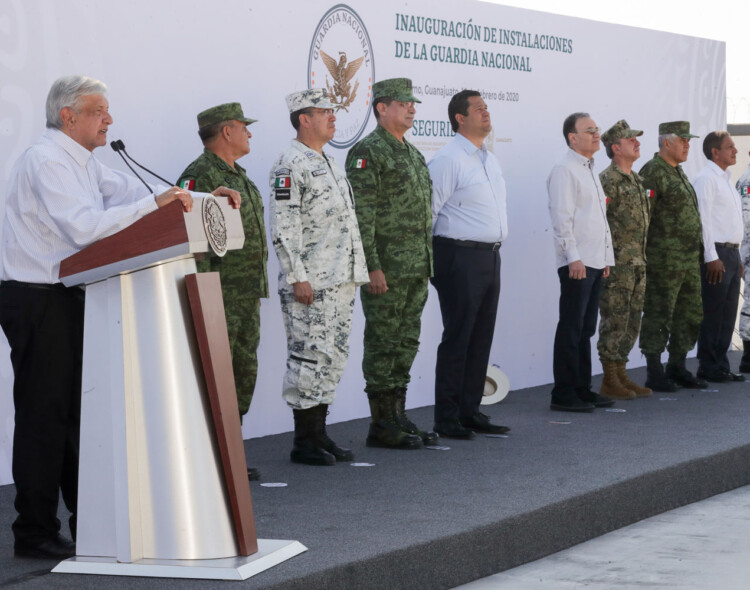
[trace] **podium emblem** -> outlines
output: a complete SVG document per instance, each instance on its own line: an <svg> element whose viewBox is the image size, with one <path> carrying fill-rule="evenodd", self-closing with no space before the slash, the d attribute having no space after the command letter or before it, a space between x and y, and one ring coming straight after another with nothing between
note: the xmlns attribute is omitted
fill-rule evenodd
<svg viewBox="0 0 750 590"><path fill-rule="evenodd" d="M202 211L202 216L205 232L209 243L212 249L217 256L221 257L225 255L227 251L227 231L225 218L220 206L213 196L209 195L203 198Z"/></svg>

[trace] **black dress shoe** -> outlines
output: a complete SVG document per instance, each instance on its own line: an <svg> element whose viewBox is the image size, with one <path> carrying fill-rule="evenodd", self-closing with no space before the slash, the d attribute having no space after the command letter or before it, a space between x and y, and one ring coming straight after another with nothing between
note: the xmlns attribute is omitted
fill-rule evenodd
<svg viewBox="0 0 750 590"><path fill-rule="evenodd" d="M718 369L711 371L706 371L699 368L696 374L697 378L702 379L708 382L717 383L725 383L731 381L732 379L727 373L720 369Z"/></svg>
<svg viewBox="0 0 750 590"><path fill-rule="evenodd" d="M584 402L592 404L594 407L599 408L610 407L614 405L615 401L612 399L607 398L593 391L589 390L585 392L579 393L578 397Z"/></svg>
<svg viewBox="0 0 750 590"><path fill-rule="evenodd" d="M586 402L576 397L572 399L559 400L557 401L553 399L550 405L550 409L558 411L575 412L592 412L596 409L592 403Z"/></svg>
<svg viewBox="0 0 750 590"><path fill-rule="evenodd" d="M56 538L43 541L37 544L15 543L14 552L16 557L31 558L65 559L76 555L76 548L75 543L66 539L58 534Z"/></svg>
<svg viewBox="0 0 750 590"><path fill-rule="evenodd" d="M491 434L505 434L511 430L510 428L505 426L492 424L490 421L489 417L477 411L471 418L464 418L460 420L460 424L464 427L472 430L476 432Z"/></svg>
<svg viewBox="0 0 750 590"><path fill-rule="evenodd" d="M457 419L453 421L450 421L435 423L433 430L442 437L457 439L473 439L475 436L474 431L463 426Z"/></svg>
<svg viewBox="0 0 750 590"><path fill-rule="evenodd" d="M729 381L742 382L746 380L745 376L741 374L735 373L730 370L726 369L721 369L728 378Z"/></svg>
<svg viewBox="0 0 750 590"><path fill-rule="evenodd" d="M247 467L247 472L248 480L251 481L255 481L260 480L261 476L259 469L254 467Z"/></svg>

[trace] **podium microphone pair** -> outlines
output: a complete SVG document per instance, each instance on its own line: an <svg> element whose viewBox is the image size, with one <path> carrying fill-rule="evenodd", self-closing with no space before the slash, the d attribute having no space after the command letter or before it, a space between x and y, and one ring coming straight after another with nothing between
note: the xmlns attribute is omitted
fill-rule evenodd
<svg viewBox="0 0 750 590"><path fill-rule="evenodd" d="M135 170L128 161L125 156L140 168L170 186L174 186L173 184L137 162L128 154L125 148L125 144L120 139L110 142L110 145L115 152L118 153L128 167L133 173L148 189L151 193L155 192Z"/></svg>

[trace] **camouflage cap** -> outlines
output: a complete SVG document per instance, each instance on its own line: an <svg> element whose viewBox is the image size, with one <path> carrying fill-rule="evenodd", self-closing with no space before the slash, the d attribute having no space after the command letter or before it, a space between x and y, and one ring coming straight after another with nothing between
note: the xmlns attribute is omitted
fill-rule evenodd
<svg viewBox="0 0 750 590"><path fill-rule="evenodd" d="M376 82L373 86L373 100L380 98L389 98L403 102L414 102L421 103L421 101L413 95L411 78L393 78Z"/></svg>
<svg viewBox="0 0 750 590"><path fill-rule="evenodd" d="M638 137L643 135L643 131L639 130L631 129L627 122L623 119L616 123L601 136L602 142L606 145L611 145L620 139Z"/></svg>
<svg viewBox="0 0 750 590"><path fill-rule="evenodd" d="M313 88L304 90L290 94L286 97L286 101L290 114L308 108L331 109L337 106L330 102L327 90L322 88Z"/></svg>
<svg viewBox="0 0 750 590"><path fill-rule="evenodd" d="M247 125L256 122L257 120L245 117L240 104L236 101L231 103L227 103L212 107L201 112L197 116L199 130L204 128L224 121L235 120L239 121Z"/></svg>
<svg viewBox="0 0 750 590"><path fill-rule="evenodd" d="M690 134L690 123L687 121L675 121L671 122L667 122L659 124L659 135L666 135L673 134L683 138L696 138L700 136Z"/></svg>

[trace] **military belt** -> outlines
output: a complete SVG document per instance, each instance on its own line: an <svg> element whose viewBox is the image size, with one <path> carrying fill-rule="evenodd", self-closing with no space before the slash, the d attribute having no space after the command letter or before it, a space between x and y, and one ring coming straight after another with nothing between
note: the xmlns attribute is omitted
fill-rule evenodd
<svg viewBox="0 0 750 590"><path fill-rule="evenodd" d="M495 251L499 250L502 244L499 242L490 243L466 240L461 240L449 238L442 236L434 236L432 240L436 243L447 244L459 247L463 247L487 250Z"/></svg>
<svg viewBox="0 0 750 590"><path fill-rule="evenodd" d="M741 245L737 244L724 242L725 243L718 243L719 242L715 243L716 248L717 247L721 247L731 249L739 249Z"/></svg>

